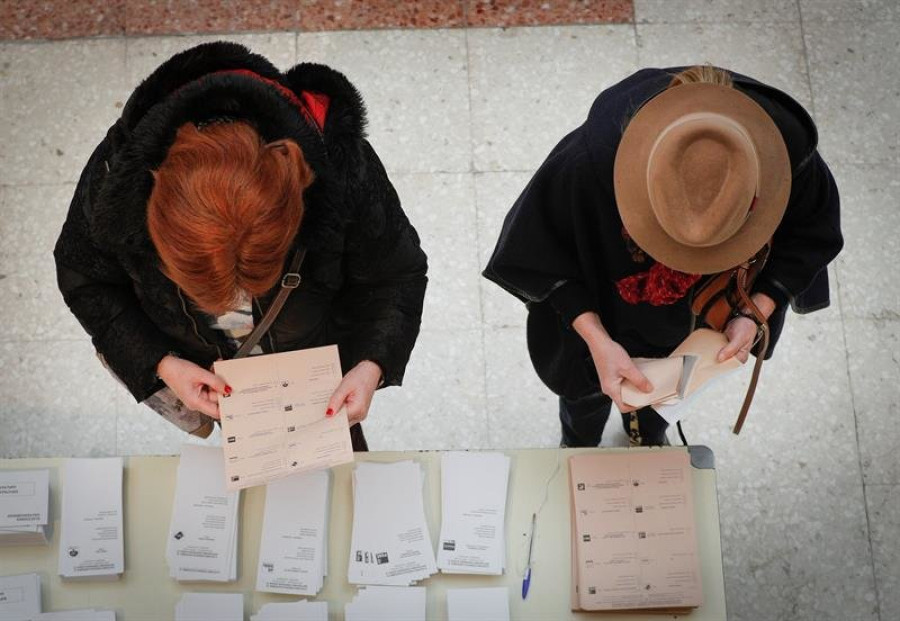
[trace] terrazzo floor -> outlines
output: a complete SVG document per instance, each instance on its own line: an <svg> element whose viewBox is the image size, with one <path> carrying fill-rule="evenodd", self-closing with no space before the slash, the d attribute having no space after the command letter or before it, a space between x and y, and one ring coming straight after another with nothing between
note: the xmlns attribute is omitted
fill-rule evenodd
<svg viewBox="0 0 900 621"><path fill-rule="evenodd" d="M482 28L466 7L447 28L391 28L399 23L362 22L344 5L343 25L368 31L303 26L300 15L315 16L308 2L284 21L186 26L178 32L280 27L274 32L141 36L142 32L172 32L178 25L116 25L93 37L48 41L23 37L78 37L85 31L25 33L2 3L0 39L0 318L0 457L175 454L184 438L125 393L98 364L88 338L67 311L56 289L51 251L82 165L137 83L172 53L219 37L243 43L284 69L301 60L322 61L346 73L361 91L369 107L371 140L384 162L430 258L430 283L421 334L403 386L377 393L366 427L372 450L551 447L558 442L555 399L535 378L524 346L524 308L478 275L494 244L504 214L554 143L582 121L595 94L641 67L708 62L738 70L788 91L811 111L819 126L821 150L836 175L842 196L846 249L831 267L833 306L808 316L791 316L775 358L767 363L748 423L739 438L729 433L748 374L731 376L708 391L684 425L692 443L710 446L716 454L729 619L741 621L887 621L900 618L900 288L890 268L900 249L900 5L899 0L636 0L586 25L575 17L540 27ZM107 2L98 24L123 19L116 9L141 3ZM622 444L625 436L611 423L603 444ZM171 3L146 3L150 10L173 10Z"/></svg>

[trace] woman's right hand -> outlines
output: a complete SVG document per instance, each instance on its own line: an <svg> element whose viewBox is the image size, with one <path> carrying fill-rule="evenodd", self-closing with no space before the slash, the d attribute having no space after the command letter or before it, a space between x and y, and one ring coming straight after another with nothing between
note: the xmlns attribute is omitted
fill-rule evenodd
<svg viewBox="0 0 900 621"><path fill-rule="evenodd" d="M585 341L589 348L600 383L601 391L612 399L619 411L624 413L636 409L622 402L622 382L627 379L643 392L647 393L653 390L651 382L642 374L624 348L609 336L596 313L589 312L581 314L573 322L573 327Z"/></svg>
<svg viewBox="0 0 900 621"><path fill-rule="evenodd" d="M198 411L215 419L220 419L218 403L219 394L228 394L231 390L220 377L192 362L167 354L159 363L157 367L157 374L184 404L189 409Z"/></svg>

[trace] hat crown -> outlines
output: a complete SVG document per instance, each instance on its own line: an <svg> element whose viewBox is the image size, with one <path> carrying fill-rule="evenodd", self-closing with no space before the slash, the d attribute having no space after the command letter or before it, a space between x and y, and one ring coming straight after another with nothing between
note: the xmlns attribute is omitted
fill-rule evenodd
<svg viewBox="0 0 900 621"><path fill-rule="evenodd" d="M728 240L739 231L747 217L759 184L759 161L753 142L746 130L739 123L724 115L705 112L684 115L674 120L659 134L650 151L646 179L651 208L659 224L670 237L687 246L700 248L718 245Z"/></svg>

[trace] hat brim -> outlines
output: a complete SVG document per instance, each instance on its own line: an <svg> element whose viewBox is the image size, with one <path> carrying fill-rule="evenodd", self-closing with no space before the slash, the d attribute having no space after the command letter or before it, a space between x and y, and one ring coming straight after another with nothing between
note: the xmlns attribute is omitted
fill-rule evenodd
<svg viewBox="0 0 900 621"><path fill-rule="evenodd" d="M635 243L657 261L675 270L697 274L712 274L732 268L753 256L772 236L784 214L791 190L791 169L787 149L780 131L765 110L749 97L730 87L699 83L682 85L665 90L645 104L631 120L624 133L616 154L614 169L614 184L617 207L626 230ZM724 115L741 124L750 136L759 158L759 182L755 204L740 229L728 239L716 245L701 247L685 245L670 237L658 222L651 205L647 179L647 170L651 150L659 134L674 121L685 115L697 112L706 112Z"/></svg>

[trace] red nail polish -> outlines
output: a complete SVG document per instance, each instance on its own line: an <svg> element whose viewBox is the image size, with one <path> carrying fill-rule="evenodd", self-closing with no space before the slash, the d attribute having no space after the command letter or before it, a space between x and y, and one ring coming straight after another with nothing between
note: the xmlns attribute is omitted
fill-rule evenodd
<svg viewBox="0 0 900 621"><path fill-rule="evenodd" d="M224 389L224 393L227 395L231 394L232 390L232 389L230 386L226 385Z"/></svg>
<svg viewBox="0 0 900 621"><path fill-rule="evenodd" d="M326 416L329 417L333 416L334 415L334 411L332 408L328 408L326 411Z"/></svg>

